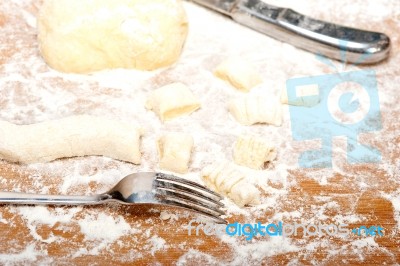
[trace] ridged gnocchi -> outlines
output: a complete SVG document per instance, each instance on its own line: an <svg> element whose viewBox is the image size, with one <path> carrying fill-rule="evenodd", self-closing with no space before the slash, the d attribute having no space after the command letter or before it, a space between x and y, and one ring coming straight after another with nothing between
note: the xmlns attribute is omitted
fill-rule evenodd
<svg viewBox="0 0 400 266"><path fill-rule="evenodd" d="M178 173L187 173L188 169L190 158L194 143L192 135L185 133L171 132L164 135L158 139L157 144L157 148L160 159L159 165L161 169L162 169Z"/></svg>
<svg viewBox="0 0 400 266"><path fill-rule="evenodd" d="M240 123L244 125L252 125L258 123L265 123L274 125L279 126L282 124L282 107L278 100L274 98L270 98L265 96L248 95L243 97L242 97L231 100L228 105L228 108L233 117Z"/></svg>
<svg viewBox="0 0 400 266"><path fill-rule="evenodd" d="M206 186L207 186L211 189L228 197L239 206L242 207L246 205L255 205L260 203L260 191L252 184L247 181L244 174L239 170L237 166L230 162L221 162L223 163L218 163L205 167L202 172L202 178Z"/></svg>
<svg viewBox="0 0 400 266"><path fill-rule="evenodd" d="M214 74L217 77L228 82L237 89L241 91L248 92L254 87L261 83L262 83L262 79L259 73L251 63L239 58L233 57L235 58L230 58L224 61L215 69Z"/></svg>
<svg viewBox="0 0 400 266"><path fill-rule="evenodd" d="M181 83L173 83L157 89L151 93L147 100L145 105L147 109L152 110L157 114L158 114L161 120L164 121L172 119L182 115L189 114L200 108L200 102L193 94L187 86Z"/></svg>
<svg viewBox="0 0 400 266"><path fill-rule="evenodd" d="M263 169L265 163L271 161L275 159L277 154L275 147L267 141L259 137L249 136L240 136L235 143L233 149L233 158L235 163L239 165L245 166L254 169L259 170Z"/></svg>

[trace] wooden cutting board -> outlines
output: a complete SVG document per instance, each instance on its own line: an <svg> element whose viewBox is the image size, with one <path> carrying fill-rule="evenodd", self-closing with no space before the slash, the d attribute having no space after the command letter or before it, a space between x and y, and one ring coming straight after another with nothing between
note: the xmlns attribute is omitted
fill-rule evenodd
<svg viewBox="0 0 400 266"><path fill-rule="evenodd" d="M276 144L279 152L278 159L264 171L258 184L263 193L261 205L240 210L227 200L228 221L246 223L283 221L289 223L347 222L352 227L380 225L384 228L384 236L372 237L352 235L346 238L330 237L258 237L248 242L243 237L188 235L187 223L197 217L190 213L172 208L154 208L116 205L84 207L0 206L0 264L92 264L96 265L125 264L238 264L263 264L267 265L298 264L400 264L400 148L400 136L398 94L400 55L400 4L394 0L388 0L378 4L371 0L351 3L341 0L329 2L323 1L275 1L282 6L286 5L317 18L376 31L383 31L392 38L392 50L390 59L378 65L362 67L348 67L347 69L371 69L376 70L382 117L382 130L371 135L362 135L359 140L370 144L381 150L382 163L351 165L345 162L345 139L335 139L334 167L327 169L300 169L297 163L299 152L305 148L291 138L289 113L286 108L284 125L279 128L267 126L240 127L230 118L224 106L230 97L240 96L227 84L214 78L211 71L223 59L232 54L238 54L256 64L265 80L260 89L266 88L276 95L285 87L285 81L291 77L327 74L340 70L341 63L333 62L339 69L333 69L315 59L314 55L301 51L240 26L223 17L189 3L185 3L190 23L190 32L181 60L172 67L152 72L120 70L88 75L66 75L49 69L40 57L36 40L35 17L41 2L40 1L6 1L0 3L0 118L17 124L28 124L78 114L104 115L109 117L135 121L145 127L146 133L142 143L143 163L138 166L98 157L64 159L46 164L22 165L0 161L0 176L1 190L58 194L92 194L104 191L129 172L158 169L154 142L159 133L174 130L184 130L194 135L196 145L191 164L191 173L184 177L199 181L199 171L206 165L223 157L230 158L232 145L236 135L247 132L266 136ZM150 90L175 81L186 82L202 101L202 109L191 116L166 124L161 124L155 115L141 107Z"/></svg>

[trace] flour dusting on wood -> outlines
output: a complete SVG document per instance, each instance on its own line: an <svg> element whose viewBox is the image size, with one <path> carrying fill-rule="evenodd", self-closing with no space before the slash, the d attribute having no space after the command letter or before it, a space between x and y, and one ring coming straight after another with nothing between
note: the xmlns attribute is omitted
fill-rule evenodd
<svg viewBox="0 0 400 266"><path fill-rule="evenodd" d="M337 138L333 140L333 169L299 169L298 154L312 145L318 147L318 141L300 143L292 140L288 108L284 106L284 122L282 127L261 125L241 126L227 112L228 99L243 95L225 82L214 77L212 72L221 61L231 56L240 56L253 63L262 75L263 82L251 91L262 95L279 97L288 79L295 77L328 74L336 71L317 60L314 55L272 39L233 22L227 18L185 1L190 25L189 35L181 59L171 67L151 72L116 69L85 75L63 74L48 68L40 56L36 39L36 15L41 1L13 0L0 3L0 114L0 119L19 124L28 124L80 114L99 115L115 119L134 121L142 126L146 132L142 139L142 165L135 165L100 157L69 158L48 163L23 165L0 162L0 183L3 190L37 193L64 194L92 194L105 192L123 177L133 172L159 170L156 141L164 132L179 131L188 133L194 137L194 148L188 174L180 176L201 183L200 170L217 160L232 160L232 146L239 135L251 133L262 136L276 145L278 156L264 171L249 170L249 180L262 191L261 205L241 209L225 198L228 221L245 223L281 221L310 223L329 222L355 224L372 224L377 218L388 223L384 238L358 237L343 239L339 242L330 237L310 238L257 237L250 241L240 237L192 237L187 237L187 223L196 217L191 213L174 209L140 208L113 205L86 207L3 206L1 210L0 228L4 233L0 238L0 262L5 265L34 263L41 264L55 263L52 257L62 257L65 262L88 262L91 255L100 256L103 263L161 261L167 254L172 256L177 264L194 263L213 264L230 263L234 265L267 262L285 262L294 265L308 259L312 264L370 260L369 254L378 254L391 264L399 260L398 250L382 247L383 242L391 241L399 243L400 217L400 202L399 115L398 94L400 54L400 4L394 0L385 0L378 4L372 1L288 1L268 1L268 3L290 7L313 17L351 26L386 32L391 38L393 45L390 61L371 67L376 70L382 115L383 130L360 137L362 141L382 150L383 162L376 165L352 166L345 163L346 139ZM190 115L162 123L154 113L146 110L144 104L150 91L173 82L184 82L201 102L201 109ZM365 67L346 66L345 70L357 70ZM369 210L381 208L387 216ZM314 258L313 253L323 250L323 255ZM333 62L340 69L340 62Z"/></svg>

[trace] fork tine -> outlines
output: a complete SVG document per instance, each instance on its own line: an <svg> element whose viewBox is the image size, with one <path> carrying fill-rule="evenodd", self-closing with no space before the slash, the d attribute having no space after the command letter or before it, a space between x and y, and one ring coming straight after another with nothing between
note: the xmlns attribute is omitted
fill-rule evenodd
<svg viewBox="0 0 400 266"><path fill-rule="evenodd" d="M181 201L179 199L171 197L172 198L166 199L160 199L160 203L162 203L170 206L174 206L186 209L200 214L211 218L215 220L219 223L227 224L227 221L220 217L220 215L217 215L209 212L195 205L191 205Z"/></svg>
<svg viewBox="0 0 400 266"><path fill-rule="evenodd" d="M157 188L162 188L166 190L170 190L179 192L186 195L190 196L199 200L205 201L205 202L217 205L221 207L225 205L221 202L214 199L216 198L206 196L204 193L201 193L184 185L179 184L175 183L170 183L166 182L163 180L156 180L156 184Z"/></svg>
<svg viewBox="0 0 400 266"><path fill-rule="evenodd" d="M178 203L182 205L184 205L188 208L192 210L200 211L214 217L219 217L219 218L224 214L220 212L222 211L217 212L213 210L206 207L187 200L183 198L172 196L174 195L163 196L163 201L166 201Z"/></svg>
<svg viewBox="0 0 400 266"><path fill-rule="evenodd" d="M219 201L223 199L223 197L217 193L197 183L171 175L160 173L156 173L156 178L155 182L156 194L160 202L170 205L176 206L191 210L215 219L219 222L225 223L227 222L219 216L226 214L220 208L225 205Z"/></svg>
<svg viewBox="0 0 400 266"><path fill-rule="evenodd" d="M217 215L221 215L226 214L222 211L220 207L212 204L205 203L189 196L180 193L174 190L170 190L162 188L157 188L155 192L155 196L159 199L166 200L172 200L177 202L186 204L188 205L197 207L197 209L201 208L200 209L209 213Z"/></svg>
<svg viewBox="0 0 400 266"><path fill-rule="evenodd" d="M198 190L198 191L205 192L212 195L217 201L224 199L221 195L195 182L181 178L172 175L168 175L163 173L156 173L156 180L162 180L171 183L175 182L175 184L182 185L186 185L187 189L194 188Z"/></svg>
<svg viewBox="0 0 400 266"><path fill-rule="evenodd" d="M167 188L163 188L159 187L161 188L157 188L158 195L160 195L160 197L173 197L182 200L191 204L195 204L201 206L201 207L219 214L220 215L222 215L226 213L219 208L222 207L218 205L208 201L205 201L202 199L192 195L184 191L175 189Z"/></svg>

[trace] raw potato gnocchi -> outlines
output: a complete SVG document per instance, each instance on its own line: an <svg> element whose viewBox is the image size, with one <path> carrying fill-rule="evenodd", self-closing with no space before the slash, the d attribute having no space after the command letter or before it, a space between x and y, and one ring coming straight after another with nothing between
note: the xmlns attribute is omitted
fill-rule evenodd
<svg viewBox="0 0 400 266"><path fill-rule="evenodd" d="M215 76L228 82L237 89L241 91L248 92L254 87L261 83L262 83L262 78L258 72L252 64L242 59L234 57L236 58L231 58L226 60L219 65L214 72Z"/></svg>
<svg viewBox="0 0 400 266"><path fill-rule="evenodd" d="M202 172L202 178L204 181L206 186L215 191L228 197L239 206L242 207L246 205L255 205L260 203L260 193L258 189L252 184L246 181L245 176L233 163L227 162L218 163L205 167Z"/></svg>
<svg viewBox="0 0 400 266"><path fill-rule="evenodd" d="M233 117L240 123L243 125L252 125L258 123L265 123L274 125L279 126L282 124L282 109L281 105L277 99L267 97L263 96L251 95L246 96L231 100L228 105L228 108Z"/></svg>
<svg viewBox="0 0 400 266"><path fill-rule="evenodd" d="M252 136L242 136L237 139L234 145L233 152L233 157L236 164L248 167L254 169L259 170L263 169L265 163L274 160L276 157L277 153L274 146L267 141L261 138Z"/></svg>
<svg viewBox="0 0 400 266"><path fill-rule="evenodd" d="M147 100L145 105L147 109L152 110L159 115L160 119L163 121L169 120L182 115L189 114L200 108L200 103L195 97L188 87L181 83L173 83L157 89L151 93Z"/></svg>
<svg viewBox="0 0 400 266"><path fill-rule="evenodd" d="M318 104L321 101L319 88L317 84L310 84L312 85L308 85L298 86L296 89L296 96L294 100L289 101L288 96L287 89L283 89L281 96L281 103L290 105L299 106L312 107Z"/></svg>
<svg viewBox="0 0 400 266"><path fill-rule="evenodd" d="M140 137L142 133L140 129L129 123L112 120L104 118L85 115L79 115L51 121L27 125L17 125L4 121L0 121L0 158L12 162L28 163L47 162L60 158L91 155L101 155L116 159L133 163L140 164L141 153L140 152Z"/></svg>
<svg viewBox="0 0 400 266"><path fill-rule="evenodd" d="M192 136L186 133L168 133L163 136L157 141L157 147L160 158L160 168L170 171L180 173L186 173L188 170L188 166L190 158L194 143Z"/></svg>

